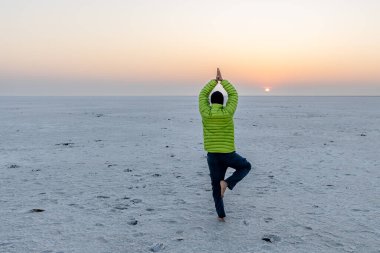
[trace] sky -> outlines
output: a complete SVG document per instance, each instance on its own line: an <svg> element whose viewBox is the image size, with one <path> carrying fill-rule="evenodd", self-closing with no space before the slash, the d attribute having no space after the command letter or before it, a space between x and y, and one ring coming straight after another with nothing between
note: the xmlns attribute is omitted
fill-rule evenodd
<svg viewBox="0 0 380 253"><path fill-rule="evenodd" d="M76 96L129 95L158 95L162 96L197 95L204 84L215 77L217 66L221 69L223 77L235 85L240 95L380 95L380 0L190 0L24 0L2 0L0 6L0 95L72 95Z"/></svg>

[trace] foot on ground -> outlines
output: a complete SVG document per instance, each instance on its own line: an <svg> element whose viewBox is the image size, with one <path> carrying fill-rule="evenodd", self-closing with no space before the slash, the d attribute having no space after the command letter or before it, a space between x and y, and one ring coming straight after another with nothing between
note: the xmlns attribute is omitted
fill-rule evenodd
<svg viewBox="0 0 380 253"><path fill-rule="evenodd" d="M223 222L225 222L225 218L223 217L224 218L218 217L218 221Z"/></svg>

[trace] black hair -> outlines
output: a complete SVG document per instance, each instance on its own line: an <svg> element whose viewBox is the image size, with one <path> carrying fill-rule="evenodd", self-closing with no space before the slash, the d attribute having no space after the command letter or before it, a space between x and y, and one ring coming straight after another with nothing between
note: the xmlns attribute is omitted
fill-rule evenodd
<svg viewBox="0 0 380 253"><path fill-rule="evenodd" d="M212 93L211 98L211 104L215 103L220 104L224 105L223 104L224 100L223 94L219 91L216 91Z"/></svg>

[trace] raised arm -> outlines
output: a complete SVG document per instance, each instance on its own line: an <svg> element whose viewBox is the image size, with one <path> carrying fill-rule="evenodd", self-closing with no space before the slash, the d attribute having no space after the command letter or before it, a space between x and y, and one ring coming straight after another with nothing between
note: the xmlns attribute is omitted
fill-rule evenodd
<svg viewBox="0 0 380 253"><path fill-rule="evenodd" d="M226 91L228 95L228 100L226 104L225 110L230 114L233 115L235 112L237 107L238 101L238 94L236 90L232 84L231 84L226 80L222 80L221 83L223 87Z"/></svg>
<svg viewBox="0 0 380 253"><path fill-rule="evenodd" d="M217 85L217 81L214 79L210 81L209 81L200 92L199 97L199 111L201 115L205 115L210 109L209 96L211 92L215 87Z"/></svg>

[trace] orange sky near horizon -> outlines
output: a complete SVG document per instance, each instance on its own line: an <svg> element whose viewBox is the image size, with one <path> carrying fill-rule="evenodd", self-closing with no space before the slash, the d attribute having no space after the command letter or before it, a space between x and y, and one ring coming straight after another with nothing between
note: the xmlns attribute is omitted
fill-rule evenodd
<svg viewBox="0 0 380 253"><path fill-rule="evenodd" d="M297 0L279 1L275 0L261 1L240 0L236 1L179 1L174 0L152 1L145 0L119 1L82 0L78 1L27 1L15 0L4 4L0 11L0 27L3 32L0 47L0 75L15 78L52 78L124 80L127 87L129 82L151 82L153 86L167 83L196 82L213 78L216 67L220 67L225 78L250 86L275 88L292 83L302 85L319 82L322 89L325 83L336 83L343 86L347 83L366 84L378 87L380 83L380 14L380 2L372 0L362 1L325 0L319 1Z"/></svg>

